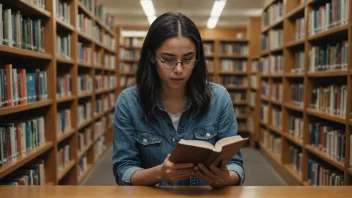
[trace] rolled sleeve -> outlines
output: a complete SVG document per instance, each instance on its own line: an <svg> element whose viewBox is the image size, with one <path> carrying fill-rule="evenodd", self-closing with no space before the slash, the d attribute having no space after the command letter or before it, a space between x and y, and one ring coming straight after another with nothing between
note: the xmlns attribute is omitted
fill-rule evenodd
<svg viewBox="0 0 352 198"><path fill-rule="evenodd" d="M120 185L131 185L131 179L133 174L138 170L142 170L144 168L138 167L134 166L136 167L128 167L123 171L121 171L121 176L122 174L121 178Z"/></svg>
<svg viewBox="0 0 352 198"><path fill-rule="evenodd" d="M240 179L239 183L236 185L243 185L243 184L245 180L245 173L242 165L236 164L237 163L233 163L229 162L231 163L227 164L227 167L229 171L233 171L238 174L238 175Z"/></svg>

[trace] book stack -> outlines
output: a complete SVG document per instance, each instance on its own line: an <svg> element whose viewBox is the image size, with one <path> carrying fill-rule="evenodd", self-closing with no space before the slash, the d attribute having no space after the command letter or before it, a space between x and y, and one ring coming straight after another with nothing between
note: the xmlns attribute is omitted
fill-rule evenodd
<svg viewBox="0 0 352 198"><path fill-rule="evenodd" d="M0 24L2 24L0 27L0 45L7 45L7 46L19 48L41 52L45 52L44 45L44 27L42 27L42 23L41 19L35 19L28 17L22 15L20 10L16 10L7 8L0 3Z"/></svg>
<svg viewBox="0 0 352 198"><path fill-rule="evenodd" d="M72 92L72 76L69 74L64 74L62 75L58 75L57 78L57 93L56 97L59 98L64 97L71 96Z"/></svg>
<svg viewBox="0 0 352 198"><path fill-rule="evenodd" d="M347 0L331 0L329 1L317 8L313 8L309 13L309 23L308 30L310 35L313 35L330 29L338 26L347 24L348 23L349 13L349 1Z"/></svg>
<svg viewBox="0 0 352 198"><path fill-rule="evenodd" d="M344 184L344 178L343 173L339 172L341 171L336 171L326 167L326 166L319 161L313 159L309 159L308 166L308 184L314 186L343 186Z"/></svg>
<svg viewBox="0 0 352 198"><path fill-rule="evenodd" d="M274 100L281 102L283 98L283 84L281 82L277 83L278 82L274 82L272 83L271 92L271 98Z"/></svg>
<svg viewBox="0 0 352 198"><path fill-rule="evenodd" d="M342 118L345 118L346 114L346 110L347 86L345 85L331 85L329 86L322 86L314 88L313 87L311 102L310 107L316 109L325 113L338 116Z"/></svg>
<svg viewBox="0 0 352 198"><path fill-rule="evenodd" d="M32 151L41 146L45 144L45 123L43 117L31 118L33 119L19 121L11 122L2 121L0 125L0 165L6 164L8 162L15 161L18 157L25 156Z"/></svg>
<svg viewBox="0 0 352 198"><path fill-rule="evenodd" d="M348 57L348 41L340 41L342 42L337 42L333 44L325 44L323 45L313 46L309 53L309 72L331 71L334 70L345 70L347 69Z"/></svg>
<svg viewBox="0 0 352 198"><path fill-rule="evenodd" d="M62 134L67 132L72 128L71 123L71 110L69 109L64 109L66 110L58 111L57 116L57 135L58 137L62 135Z"/></svg>
<svg viewBox="0 0 352 198"><path fill-rule="evenodd" d="M345 159L345 151L346 137L344 133L343 134L344 128L339 128L330 124L326 123L321 123L317 122L315 123L310 123L309 125L310 139L310 144L317 149L323 152L328 156L333 159L339 162L344 163Z"/></svg>
<svg viewBox="0 0 352 198"><path fill-rule="evenodd" d="M304 122L302 117L294 116L290 116L289 129L289 134L294 137L298 139L303 140L304 130Z"/></svg>
<svg viewBox="0 0 352 198"><path fill-rule="evenodd" d="M77 119L78 125L79 125L85 121L89 120L91 117L91 104L88 102L87 102L83 104L79 104L78 107L78 111L77 109L78 115L77 113L78 118Z"/></svg>
<svg viewBox="0 0 352 198"><path fill-rule="evenodd" d="M67 145L60 146L60 148L58 148L57 156L58 164L58 172L59 172L63 171L65 167L69 164L71 160L70 149L70 145L67 144Z"/></svg>
<svg viewBox="0 0 352 198"><path fill-rule="evenodd" d="M298 105L302 107L303 107L304 101L304 85L303 83L300 83L296 84L291 84L290 87L291 85L292 96L292 100L291 100L293 104Z"/></svg>

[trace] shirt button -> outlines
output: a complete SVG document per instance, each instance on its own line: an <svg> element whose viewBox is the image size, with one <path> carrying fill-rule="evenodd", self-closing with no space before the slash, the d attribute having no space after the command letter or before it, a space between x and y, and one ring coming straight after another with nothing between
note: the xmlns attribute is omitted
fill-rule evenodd
<svg viewBox="0 0 352 198"><path fill-rule="evenodd" d="M175 138L172 138L172 141L175 142L176 141Z"/></svg>
<svg viewBox="0 0 352 198"><path fill-rule="evenodd" d="M210 133L206 133L206 136L209 137L210 137Z"/></svg>
<svg viewBox="0 0 352 198"><path fill-rule="evenodd" d="M143 142L146 143L149 141L147 139L143 139Z"/></svg>

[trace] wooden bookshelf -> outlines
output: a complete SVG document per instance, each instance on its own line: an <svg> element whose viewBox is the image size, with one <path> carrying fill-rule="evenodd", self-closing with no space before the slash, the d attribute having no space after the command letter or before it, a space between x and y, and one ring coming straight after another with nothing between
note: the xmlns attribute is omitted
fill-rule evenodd
<svg viewBox="0 0 352 198"><path fill-rule="evenodd" d="M117 62L108 64L101 61L98 66L92 63L83 63L79 61L78 47L77 43L82 42L87 47L92 48L92 53L88 56L93 57L93 52L97 52L99 56L104 57L105 54L117 57L116 50L95 39L90 37L83 33L78 31L78 27L77 15L82 13L87 17L91 19L94 25L101 27L101 31L112 37L116 42L116 37L115 32L110 29L91 12L78 0L64 0L70 8L70 22L62 20L55 12L54 8L55 1L45 1L45 9L40 8L36 5L25 0L2 0L1 3L5 9L9 8L20 11L23 16L35 19L41 19L44 30L44 52L33 51L19 48L0 45L0 59L5 61L4 64L14 64L13 68L39 69L46 72L47 76L47 89L48 99L43 101L38 101L24 105L20 105L11 107L0 108L0 120L16 121L16 118L27 120L37 116L43 116L45 123L45 138L46 142L41 146L0 166L0 180L9 177L18 170L39 159L44 160L45 178L45 184L52 185L77 185L92 169L98 158L111 146L112 140L112 130L111 123L108 127L108 114L114 110L115 100L107 110L95 117L93 112L97 112L96 101L101 98L109 97L109 94L114 93L114 100L117 99L118 87L114 88L112 84L107 88L97 90L95 75L101 75L114 77L118 78L118 71ZM78 177L78 169L80 165L80 160L83 154L78 152L78 134L81 130L90 129L93 136L95 134L94 125L99 119L106 116L106 130L99 137L105 137L107 141L106 148L102 150L99 156L95 156L93 146L95 142L92 141L84 150L87 154L88 158L88 167L82 175ZM72 86L71 95L61 97L57 97L58 76L69 74L72 79ZM64 58L58 55L56 39L58 35L63 36L70 35L71 41L70 58ZM58 112L66 109L70 110L71 118L71 128L58 136ZM70 162L66 165L62 171L58 172L58 164L57 153L60 146L66 145L70 145ZM88 74L92 79L92 92L88 93L78 94L78 74ZM82 123L78 123L78 105L87 103L91 105L91 111L90 118Z"/></svg>
<svg viewBox="0 0 352 198"><path fill-rule="evenodd" d="M259 72L260 79L258 89L258 107L255 112L258 118L256 122L257 129L255 135L263 152L268 154L271 164L281 164L278 166L274 166L282 176L288 175L302 185L308 186L308 173L309 169L308 164L310 159L315 160L330 169L339 171L344 177L344 185L352 185L352 179L350 164L349 165L350 155L349 150L352 145L350 145L349 137L351 134L352 119L350 114L352 97L351 64L351 50L352 41L351 37L352 25L352 15L350 10L348 16L347 24L338 25L324 31L313 34L309 31L310 24L309 13L314 9L316 9L330 1L307 0L300 5L299 0L287 1L283 0L266 0L264 7L264 12L268 11L270 7L279 2L283 2L283 19L278 17L277 20L267 26L263 27L264 13L262 17L261 31L259 42L262 42L261 35L267 35L267 49L262 49L259 54L262 59L278 55L282 55L283 59L283 73L273 72L265 73ZM346 142L345 163L338 162L324 152L311 146L311 141L309 124L317 122L328 122L332 126L341 126L342 132L346 137ZM310 58L312 47L335 43L348 40L348 63L347 69L330 71L311 72L310 67ZM327 86L336 84L341 85L347 85L346 108L346 116L333 115L316 109L311 108L312 94L314 88L321 86ZM261 129L266 130L278 137L281 143L281 152L286 154L280 158L274 157L270 150L265 147L261 141L262 140ZM261 93L263 86L263 80L267 83L270 89L268 96L273 94L271 88L273 83L282 83L283 87L283 100L279 102L267 97L263 97ZM291 116L297 117L301 119L303 123L303 138L299 139L289 133L290 121ZM290 149L291 145L302 153L302 168L299 173L295 170L290 162L291 153ZM279 48L272 49L270 43L277 43L277 40L270 41L269 31L276 29L283 29L283 49ZM303 85L304 90L302 106L294 104L292 100L293 96L291 85L298 85ZM271 124L273 120L272 113L273 108L277 108L281 108L282 115L281 122L283 129L281 133L277 130L273 129ZM261 104L268 104L267 124L261 118ZM298 35L297 27L296 27L298 19L302 20L302 35ZM300 51L303 55L300 60L296 53ZM274 64L268 64L269 68L274 66ZM287 179L289 184L293 180ZM352 5L352 1L348 0L350 5Z"/></svg>

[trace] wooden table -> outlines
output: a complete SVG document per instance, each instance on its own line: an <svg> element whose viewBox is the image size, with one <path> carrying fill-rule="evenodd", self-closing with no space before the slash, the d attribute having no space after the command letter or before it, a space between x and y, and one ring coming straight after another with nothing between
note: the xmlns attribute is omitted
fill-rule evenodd
<svg viewBox="0 0 352 198"><path fill-rule="evenodd" d="M229 187L216 190L206 187L130 187L108 186L41 186L37 187L23 186L0 186L0 198L49 198L53 197L58 198L120 198L125 197L132 198L137 197L146 198L150 197L154 198L161 197L169 198L176 197L228 197L235 198L239 197L248 198L262 198L266 197L271 198L308 198L312 197L325 198L330 198L334 197L343 198L352 198L352 186L334 187L319 187L289 186L263 187Z"/></svg>

